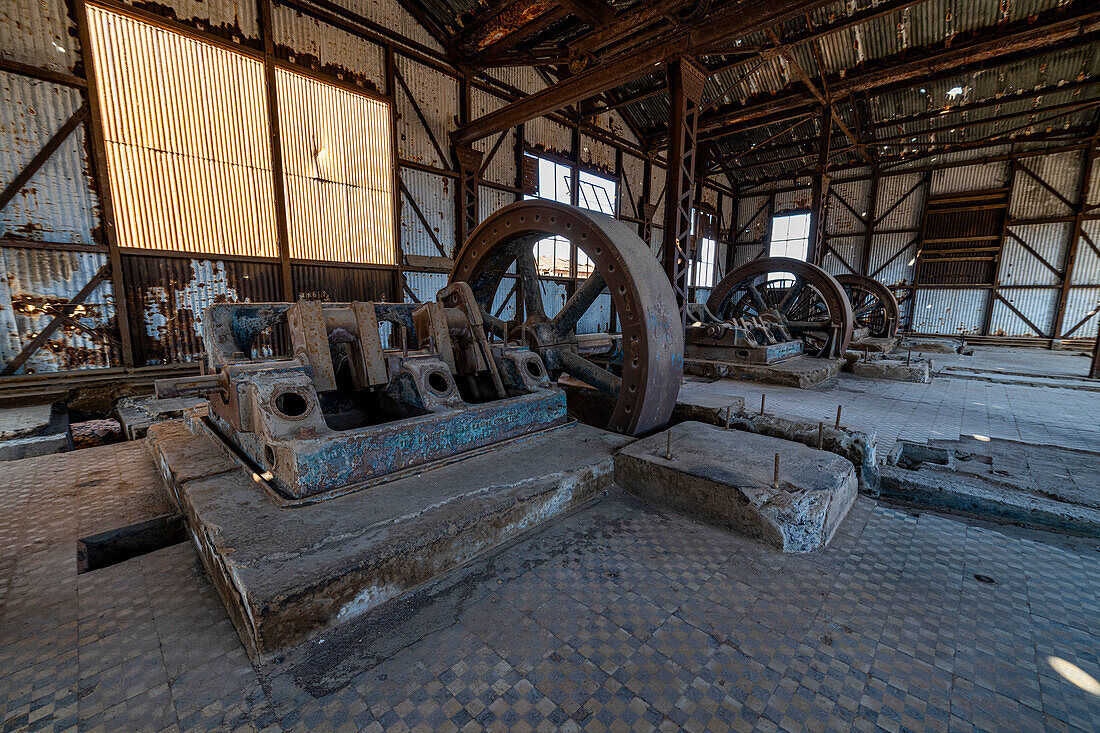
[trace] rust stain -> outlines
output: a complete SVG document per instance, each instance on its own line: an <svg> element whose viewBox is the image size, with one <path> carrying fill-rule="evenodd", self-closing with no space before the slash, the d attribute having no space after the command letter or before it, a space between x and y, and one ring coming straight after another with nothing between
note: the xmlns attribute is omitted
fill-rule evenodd
<svg viewBox="0 0 1100 733"><path fill-rule="evenodd" d="M557 2L547 2L543 0L528 0L528 2L517 2L499 13L493 21L479 32L475 46L476 50L481 50L495 43L537 19L556 6Z"/></svg>

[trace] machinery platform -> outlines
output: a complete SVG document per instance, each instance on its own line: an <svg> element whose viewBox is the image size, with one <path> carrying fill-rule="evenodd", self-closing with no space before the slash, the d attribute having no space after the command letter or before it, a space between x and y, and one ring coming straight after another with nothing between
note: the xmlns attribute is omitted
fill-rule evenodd
<svg viewBox="0 0 1100 733"><path fill-rule="evenodd" d="M527 437L415 474L315 503L281 507L254 472L202 430L191 431L182 419L155 424L148 432L151 451L175 501L186 516L194 543L252 660L262 662L320 632L401 595L488 550L588 501L612 484L613 453L633 439L575 423Z"/></svg>
<svg viewBox="0 0 1100 733"><path fill-rule="evenodd" d="M696 422L685 422L625 447L615 458L615 483L644 500L764 542L786 553L801 553L824 549L857 497L857 481L853 463L834 454L770 436L741 432ZM775 457L778 453L780 469L775 483Z"/></svg>
<svg viewBox="0 0 1100 733"><path fill-rule="evenodd" d="M686 358L684 364L684 374L713 379L735 379L761 382L804 389L814 388L836 378L844 361L840 359L797 356L776 364L769 365L740 363L732 361Z"/></svg>

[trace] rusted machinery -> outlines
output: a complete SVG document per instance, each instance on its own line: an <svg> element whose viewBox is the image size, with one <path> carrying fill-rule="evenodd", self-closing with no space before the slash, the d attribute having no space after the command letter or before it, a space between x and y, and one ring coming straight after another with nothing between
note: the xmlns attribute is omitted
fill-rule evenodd
<svg viewBox="0 0 1100 733"><path fill-rule="evenodd" d="M302 500L342 492L566 423L565 396L553 381L564 372L608 394L615 403L606 426L623 434L642 434L664 425L672 412L682 372L683 340L672 290L648 248L630 229L608 217L561 204L531 200L500 209L477 228L456 257L450 281L431 302L416 304L315 302L211 305L204 314L203 335L210 375L178 385L178 392L207 393L211 404L207 426L238 453L266 483L287 499ZM592 259L593 271L553 318L546 314L533 250L537 242L551 236L564 237ZM578 321L602 292L609 291L621 326L621 334L576 334ZM506 278L520 292L526 318L506 321L491 315L493 300L508 292ZM257 356L257 343L274 341L282 329L289 339L291 355L279 358Z"/></svg>
<svg viewBox="0 0 1100 733"><path fill-rule="evenodd" d="M896 297L887 287L873 278L854 274L836 275L836 280L840 283L848 297L851 305L857 328L866 329L869 336L875 338L891 338L895 336L900 322L900 311Z"/></svg>
<svg viewBox="0 0 1100 733"><path fill-rule="evenodd" d="M688 318L685 336L685 353L688 358L697 358L736 361L741 363L768 365L780 362L803 353L803 343L794 338L781 322L759 315L736 317L724 320L714 315L705 304L695 303L688 306Z"/></svg>
<svg viewBox="0 0 1100 733"><path fill-rule="evenodd" d="M772 332L798 343L801 349L785 345L780 353L786 358L802 353L812 356L835 358L843 355L853 336L855 317L844 289L837 279L812 264L789 258L763 258L745 264L731 271L714 287L705 307L718 321L737 326L752 324L771 324ZM688 331L689 356L698 336ZM735 358L738 353L736 347L727 353L727 358ZM750 363L772 363L751 360ZM756 351L757 356L767 351Z"/></svg>

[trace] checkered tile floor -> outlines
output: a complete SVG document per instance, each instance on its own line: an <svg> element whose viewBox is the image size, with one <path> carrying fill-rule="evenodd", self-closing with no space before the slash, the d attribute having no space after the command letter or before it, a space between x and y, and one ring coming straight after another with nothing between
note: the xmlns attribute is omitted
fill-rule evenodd
<svg viewBox="0 0 1100 733"><path fill-rule="evenodd" d="M952 730L1096 730L1100 728L1100 559L1096 543L974 524L927 514L913 515L860 498L827 552L787 557L679 516L656 512L618 492L428 590L441 600L414 606L397 631L370 619L258 669L250 664L190 544L181 544L103 570L75 575L75 538L129 523L162 509L152 465L139 444L124 444L0 466L0 726L4 730L519 730ZM401 640L380 653L377 641L388 634Z"/></svg>

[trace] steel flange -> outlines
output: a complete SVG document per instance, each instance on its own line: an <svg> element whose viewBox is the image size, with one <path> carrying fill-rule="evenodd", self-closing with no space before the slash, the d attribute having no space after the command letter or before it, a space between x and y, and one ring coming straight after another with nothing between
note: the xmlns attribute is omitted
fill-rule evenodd
<svg viewBox="0 0 1100 733"><path fill-rule="evenodd" d="M752 316L758 316L779 322L804 343L806 354L821 357L838 357L843 354L852 338L855 321L851 306L841 284L832 276L817 266L792 258L764 258L749 262L731 271L713 289L707 303L708 308L723 320Z"/></svg>
<svg viewBox="0 0 1100 733"><path fill-rule="evenodd" d="M607 428L624 434L641 435L665 425L671 415L683 374L683 330L671 285L649 248L629 227L605 215L558 203L534 200L514 203L495 212L474 230L456 257L450 280L468 282L486 318L486 326L500 337L523 340L542 356L549 372L565 372L610 396L615 401ZM534 250L536 243L549 237L562 237L592 259L593 271L556 314L546 314ZM586 345L599 340L576 334L577 323L602 292L609 292L621 327L622 369L619 375L588 359ZM489 313L504 277L515 273L526 309L523 323L511 327Z"/></svg>
<svg viewBox="0 0 1100 733"><path fill-rule="evenodd" d="M900 310L896 297L885 285L873 278L855 274L837 275L837 280L843 287L849 299L858 326L867 327L871 336L879 338L889 338L895 336L900 320Z"/></svg>

